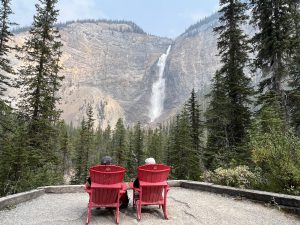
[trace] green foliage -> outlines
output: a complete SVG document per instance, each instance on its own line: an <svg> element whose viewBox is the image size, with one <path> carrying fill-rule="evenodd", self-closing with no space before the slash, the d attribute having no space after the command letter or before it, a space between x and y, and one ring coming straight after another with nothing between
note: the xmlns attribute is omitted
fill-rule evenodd
<svg viewBox="0 0 300 225"><path fill-rule="evenodd" d="M166 161L172 168L172 177L178 179L185 179L198 180L203 166L201 161L202 151L202 141L201 143L202 130L200 118L200 112L199 105L196 99L194 90L193 90L190 98L183 109L180 114L177 114L176 119L171 126L169 135L168 146L166 147L168 156Z"/></svg>
<svg viewBox="0 0 300 225"><path fill-rule="evenodd" d="M120 118L119 118L116 124L115 131L114 129L112 140L113 154L114 162L119 165L124 166L126 166L126 131L123 122L124 121Z"/></svg>
<svg viewBox="0 0 300 225"><path fill-rule="evenodd" d="M13 69L11 65L10 60L7 55L11 52L12 48L8 43L13 35L10 31L10 26L15 25L17 25L15 23L11 23L9 19L10 15L13 14L13 13L10 7L10 0L2 0L0 4L0 58L0 97L2 97L3 96L7 86L12 86L11 80L10 79L8 75L14 73Z"/></svg>
<svg viewBox="0 0 300 225"><path fill-rule="evenodd" d="M91 167L90 154L93 147L94 133L93 128L94 122L93 113L91 105L88 105L86 113L87 119L86 121L83 117L83 119L81 123L81 128L80 135L76 148L76 154L77 152L75 166L76 171L75 176L73 180L73 183L80 184L80 183L84 183L86 179L88 176L88 172L90 165Z"/></svg>
<svg viewBox="0 0 300 225"><path fill-rule="evenodd" d="M232 157L231 153L229 149L228 133L229 119L229 111L227 110L228 104L228 99L223 85L224 79L221 74L217 72L214 77L212 90L210 94L211 101L207 110L205 114L206 118L206 126L208 134L206 147L204 151L204 158L205 168L210 169L217 168L220 164L220 160L226 163L225 159L231 159Z"/></svg>
<svg viewBox="0 0 300 225"><path fill-rule="evenodd" d="M265 179L265 181L261 188L272 191L289 193L293 192L295 194L299 193L300 189L300 139L289 132L287 132L283 129L284 125L279 114L276 114L276 110L268 108L262 110L262 115L256 119L252 129L251 136L252 159L254 163L262 169L262 175Z"/></svg>
<svg viewBox="0 0 300 225"><path fill-rule="evenodd" d="M244 73L245 66L248 62L248 53L250 49L248 43L248 37L244 33L241 26L246 23L248 17L246 14L247 4L240 1L234 1L220 0L221 10L219 11L221 15L219 19L220 25L213 30L219 34L218 41L218 48L221 59L222 67L216 73L213 83L212 91L210 95L211 101L206 114L208 134L207 148L205 150L204 158L206 169L212 169L221 166L220 162L228 166L233 160L245 164L249 157L248 150L244 144L247 140L247 130L250 126L250 121L251 113L249 107L251 102L250 98L253 93L250 80Z"/></svg>
<svg viewBox="0 0 300 225"><path fill-rule="evenodd" d="M148 129L147 135L146 139L148 140L147 143L147 147L146 145L147 150L146 155L147 153L148 157L152 157L155 158L156 162L158 163L162 161L163 145L163 131L161 126L152 130L153 129Z"/></svg>
<svg viewBox="0 0 300 225"><path fill-rule="evenodd" d="M138 167L144 163L144 133L142 129L141 130L141 125L139 121L138 122L134 127L133 140L133 154L134 158L133 159L135 162Z"/></svg>
<svg viewBox="0 0 300 225"><path fill-rule="evenodd" d="M294 25L295 29L293 34L291 35L292 39L290 43L291 48L292 52L292 56L289 61L290 63L290 67L291 79L289 85L290 89L288 92L288 107L290 111L291 115L291 125L294 129L297 135L300 136L300 16L299 7L299 1L293 0L291 4L292 4L292 20L294 21Z"/></svg>
<svg viewBox="0 0 300 225"><path fill-rule="evenodd" d="M259 175L256 174L250 171L249 167L241 165L234 168L231 168L225 169L221 167L216 169L212 172L213 171L205 171L203 174L202 178L205 182L209 182L217 184L235 187L242 188L251 188L256 185L259 181Z"/></svg>
<svg viewBox="0 0 300 225"><path fill-rule="evenodd" d="M262 76L263 78L259 85L260 94L258 100L258 105L264 105L276 108L286 126L288 125L288 111L286 93L284 82L291 73L289 63L295 53L294 49L298 49L296 45L294 47L295 35L299 21L295 23L295 16L299 15L299 11L297 5L299 6L299 2L288 0L275 0L271 1L265 0L251 0L252 12L252 24L258 28L258 32L253 36L252 41L257 54L253 64L254 70L258 70L262 72Z"/></svg>

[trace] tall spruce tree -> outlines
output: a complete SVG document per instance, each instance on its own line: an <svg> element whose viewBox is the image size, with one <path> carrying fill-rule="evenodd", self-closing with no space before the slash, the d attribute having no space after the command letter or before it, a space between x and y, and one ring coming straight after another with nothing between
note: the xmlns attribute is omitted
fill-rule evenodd
<svg viewBox="0 0 300 225"><path fill-rule="evenodd" d="M94 123L93 112L92 108L90 104L88 104L86 113L87 119L83 119L81 123L81 127L80 136L77 144L76 153L76 162L75 171L76 169L75 177L73 181L75 183L83 183L87 177L88 175L88 170L91 164L90 157L91 150L93 149L94 133L93 129Z"/></svg>
<svg viewBox="0 0 300 225"><path fill-rule="evenodd" d="M158 163L159 161L160 163L162 159L163 149L162 142L163 137L162 130L161 126L158 128L156 128L153 130L150 128L147 133L147 153L149 157L153 157L156 161Z"/></svg>
<svg viewBox="0 0 300 225"><path fill-rule="evenodd" d="M258 101L262 109L265 107L272 107L275 109L279 109L281 117L286 126L288 123L287 97L284 80L288 77L289 73L288 59L290 54L290 43L294 29L293 30L294 23L292 14L293 10L291 4L295 0L251 0L252 10L252 24L258 28L258 32L253 36L252 41L257 55L254 61L254 68L261 70L263 79L260 83L259 86L260 95Z"/></svg>
<svg viewBox="0 0 300 225"><path fill-rule="evenodd" d="M36 7L37 11L31 28L29 37L20 49L22 54L19 58L25 63L19 71L20 78L19 83L22 89L20 96L22 100L19 103L19 108L29 121L28 131L30 138L29 146L34 153L33 158L35 158L32 164L38 164L55 160L55 156L53 153L53 146L57 138L56 131L53 125L58 122L60 112L56 106L59 99L56 93L60 87L60 83L63 77L58 74L60 67L58 63L61 55L61 48L60 35L54 25L57 20L58 12L55 8L57 0L40 0Z"/></svg>
<svg viewBox="0 0 300 225"><path fill-rule="evenodd" d="M209 96L211 100L207 110L205 114L206 120L206 125L208 133L206 149L205 147L204 152L203 158L205 167L210 170L222 165L226 158L231 156L228 155L230 153L229 144L229 136L228 132L229 120L228 99L224 84L224 79L218 71L217 71L213 80L212 85L212 90Z"/></svg>
<svg viewBox="0 0 300 225"><path fill-rule="evenodd" d="M2 0L0 7L0 136L4 136L9 135L7 132L11 133L13 130L13 126L10 126L11 122L9 119L12 115L9 115L13 113L10 108L5 101L3 97L5 92L7 88L12 86L11 79L9 78L9 74L14 74L9 57L8 59L8 54L11 52L12 48L9 43L13 35L10 31L11 26L16 24L9 21L9 17L12 13L10 6L10 0ZM0 149L1 152L1 146Z"/></svg>
<svg viewBox="0 0 300 225"><path fill-rule="evenodd" d="M8 54L12 49L8 42L11 41L11 37L14 35L10 32L10 27L16 24L11 22L10 22L9 18L12 13L13 13L10 7L10 0L1 0L0 11L0 97L2 97L7 86L12 86L10 78L9 79L8 74L13 74L14 72L12 67L10 63L10 59L8 58Z"/></svg>
<svg viewBox="0 0 300 225"><path fill-rule="evenodd" d="M103 155L100 156L108 155L112 155L113 154L112 145L112 135L111 126L108 124L106 128L103 133L103 150L102 148Z"/></svg>
<svg viewBox="0 0 300 225"><path fill-rule="evenodd" d="M232 159L243 161L247 158L246 150L242 147L247 135L247 130L250 125L250 121L251 113L249 107L250 101L250 97L253 93L250 80L246 75L244 71L248 61L248 55L249 49L247 36L240 27L247 22L248 17L246 14L247 4L241 1L229 0L220 0L221 8L219 12L222 14L219 20L221 24L213 30L219 34L218 41L218 48L221 58L222 68L217 72L214 86L217 90L212 89L212 101L208 111L211 117L207 120L209 136L208 149L212 150L217 148L217 146L222 148L226 151L232 151L225 157L221 156L227 165ZM212 123L217 115L221 117L216 120L226 126L217 127ZM220 89L224 92L224 96L218 96ZM216 140L214 136L222 136L220 140ZM225 100L223 103L218 101L223 98ZM215 108L221 106L225 108ZM213 155L211 151L208 155ZM220 113L221 109L225 111ZM225 144L222 146L219 144ZM218 99L213 99L217 97Z"/></svg>
<svg viewBox="0 0 300 225"><path fill-rule="evenodd" d="M190 153L193 151L193 145L190 126L189 123L189 117L188 112L185 107L176 117L176 120L171 132L171 146L169 159L170 165L172 168L172 176L177 179L193 179L192 174L194 174L193 167L192 165L195 165L195 163L199 163L198 159L192 156L195 155Z"/></svg>
<svg viewBox="0 0 300 225"><path fill-rule="evenodd" d="M126 156L125 157L126 151L126 131L123 122L124 121L120 118L119 118L116 124L115 131L114 129L113 136L113 156L116 164L123 166L126 166L126 160L125 162Z"/></svg>
<svg viewBox="0 0 300 225"><path fill-rule="evenodd" d="M86 178L84 175L85 172L84 171L88 163L86 160L85 156L86 156L85 152L87 151L86 148L86 138L87 128L85 119L83 118L81 122L81 127L80 131L79 138L76 144L76 150L75 169L75 175L73 178L72 183L77 184L83 183L84 182Z"/></svg>
<svg viewBox="0 0 300 225"><path fill-rule="evenodd" d="M135 159L137 167L143 164L144 150L144 133L141 127L141 123L138 121L134 128L134 142L133 146Z"/></svg>
<svg viewBox="0 0 300 225"><path fill-rule="evenodd" d="M291 115L291 125L294 129L297 135L300 136L300 11L299 13L300 2L297 0L291 0L290 6L292 13L291 15L293 23L293 31L291 37L290 47L291 51L290 68L290 73L291 77L289 85L291 89L288 93L289 101L289 108Z"/></svg>
<svg viewBox="0 0 300 225"><path fill-rule="evenodd" d="M203 146L201 142L202 134L202 124L200 116L200 106L198 102L196 94L194 89L192 89L191 95L186 104L186 109L188 113L189 119L190 130L192 142L192 149L189 156L190 157L191 167L191 173L190 178L194 180L198 180L201 172L201 168L203 167L202 159L203 153Z"/></svg>
<svg viewBox="0 0 300 225"><path fill-rule="evenodd" d="M134 145L134 131L132 128L128 127L127 128L127 133L126 131L127 137L127 150L126 163L126 167L127 171L126 176L127 179L131 179L135 177L136 177L136 170L137 166L135 150Z"/></svg>

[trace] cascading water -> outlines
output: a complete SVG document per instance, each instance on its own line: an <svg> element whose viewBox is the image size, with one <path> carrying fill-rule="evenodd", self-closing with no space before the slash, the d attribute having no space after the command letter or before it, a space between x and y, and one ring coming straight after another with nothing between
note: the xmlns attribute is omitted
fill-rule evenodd
<svg viewBox="0 0 300 225"><path fill-rule="evenodd" d="M152 94L150 99L151 105L151 106L149 114L150 120L152 122L161 115L161 114L163 110L163 105L165 97L165 80L163 76L166 60L169 54L171 48L171 44L165 53L161 55L157 63L158 71L158 79L157 81L153 83L152 90Z"/></svg>

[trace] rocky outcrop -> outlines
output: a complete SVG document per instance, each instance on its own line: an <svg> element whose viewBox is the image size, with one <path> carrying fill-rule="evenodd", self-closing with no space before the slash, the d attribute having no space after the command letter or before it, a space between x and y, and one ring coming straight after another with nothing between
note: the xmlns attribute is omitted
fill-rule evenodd
<svg viewBox="0 0 300 225"><path fill-rule="evenodd" d="M84 114L88 103L92 105L94 110L95 124L105 127L109 124L114 126L119 117L123 117L128 124L138 121L149 123L150 98L153 84L158 76L157 60L165 52L170 44L171 50L166 62L164 77L166 81L166 89L163 114L154 122L159 122L175 112L178 107L187 99L192 88L204 93L208 89L211 79L219 64L216 47L216 38L212 32L213 26L217 23L218 15L214 15L192 26L175 40L168 39L146 34L134 24L126 22L92 21L77 22L69 23L60 27L60 32L63 44L63 54L61 60L63 68L61 72L65 77L60 94L62 98L60 106L63 112L62 117L69 123L79 125ZM15 35L16 43L22 43L27 34L22 32Z"/></svg>

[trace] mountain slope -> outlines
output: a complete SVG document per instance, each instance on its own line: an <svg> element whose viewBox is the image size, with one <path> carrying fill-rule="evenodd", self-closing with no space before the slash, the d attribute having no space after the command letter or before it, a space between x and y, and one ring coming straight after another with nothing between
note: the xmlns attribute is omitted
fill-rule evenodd
<svg viewBox="0 0 300 225"><path fill-rule="evenodd" d="M69 23L59 26L63 44L63 54L61 60L63 68L61 72L65 77L60 94L62 98L60 107L63 111L62 117L69 123L71 122L75 125L79 125L89 102L93 107L97 126L99 123L103 128L109 124L113 126L119 117L124 117L128 125L137 121L144 123L150 123L149 113L151 106L150 102L153 84L158 78L159 68L157 64L159 59L171 44L171 49L166 61L163 77L165 81L165 96L161 96L164 100L164 110L161 116L154 122L158 122L166 118L171 114L187 99L192 87L204 94L209 89L210 81L219 65L217 54L216 39L212 32L212 28L217 23L218 15L214 14L189 28L175 40L149 35L132 22L118 21L93 21L89 20ZM15 41L20 45L28 33L20 32L15 35Z"/></svg>

